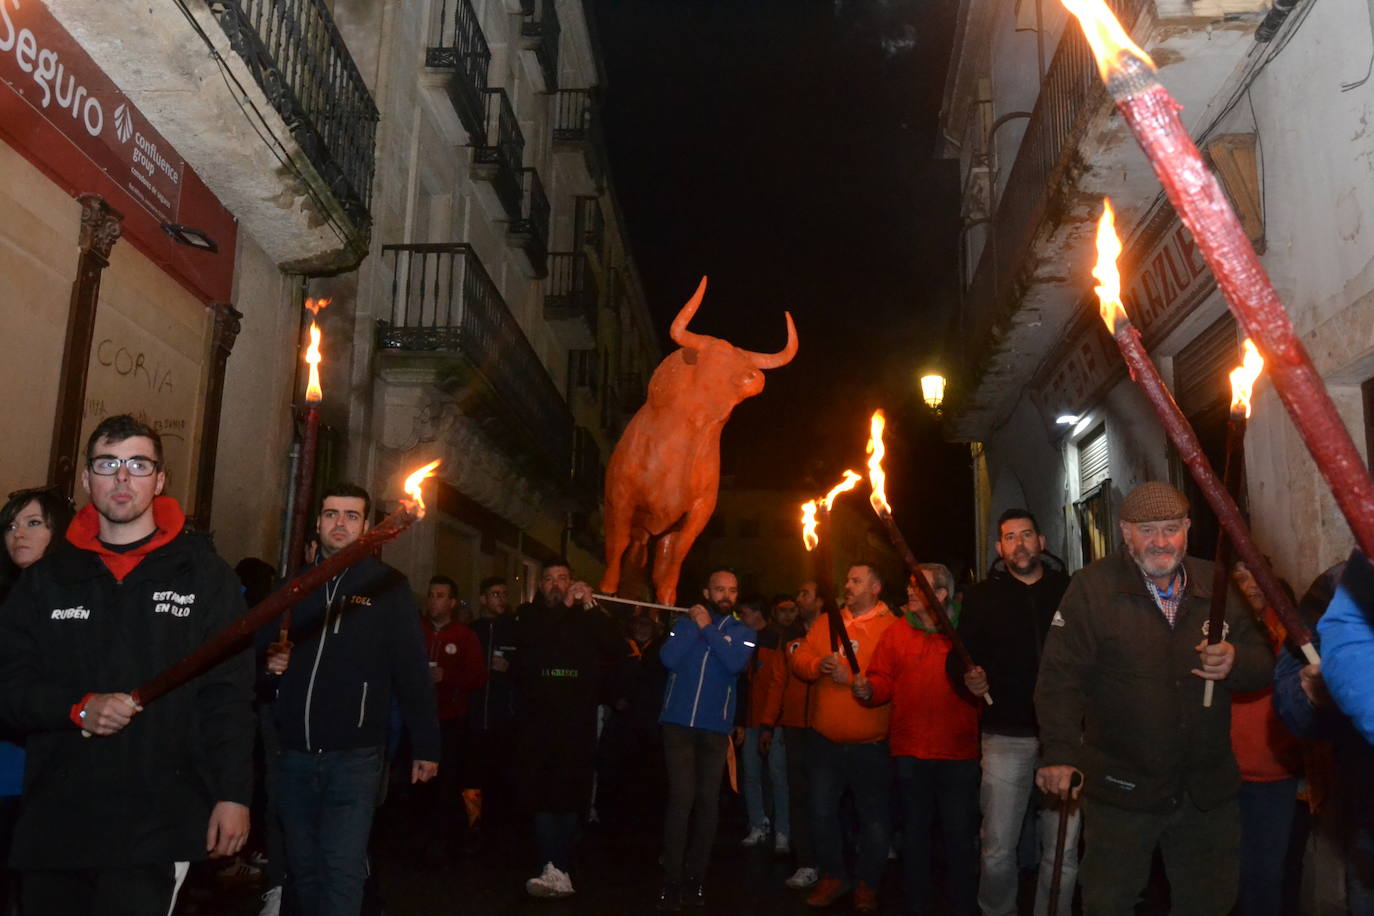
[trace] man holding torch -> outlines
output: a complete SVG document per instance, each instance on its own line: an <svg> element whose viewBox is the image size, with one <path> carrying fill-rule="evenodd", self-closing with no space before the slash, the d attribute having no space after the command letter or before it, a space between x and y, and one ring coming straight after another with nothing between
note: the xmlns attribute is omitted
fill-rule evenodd
<svg viewBox="0 0 1374 916"><path fill-rule="evenodd" d="M130 695L140 682L194 649L245 611L238 580L205 536L190 532L176 500L161 495L166 479L159 433L127 414L103 420L88 439L82 483L92 500L77 516L62 542L25 572L0 614L0 722L29 736L23 806L14 835L11 864L23 873L23 911L32 916L69 916L108 911L112 899L127 913L170 913L190 860L235 854L247 839L252 778L251 656L243 651L144 710Z"/></svg>
<svg viewBox="0 0 1374 916"><path fill-rule="evenodd" d="M851 693L853 678L869 664L882 633L897 620L880 598L883 582L875 565L860 562L849 568L844 587L844 635L853 649L859 667L853 671L842 648L831 644L830 629L822 621L813 626L789 660L795 675L814 684L811 692L809 745L811 824L820 879L806 901L809 906L827 907L850 891L845 875L840 808L845 792L852 792L860 825L855 864L854 904L857 912L877 912L877 893L889 850L891 765L888 752L889 706L865 707Z"/></svg>
<svg viewBox="0 0 1374 916"><path fill-rule="evenodd" d="M1124 499L1119 513L1125 550L1089 565L1074 576L1051 625L1035 693L1042 745L1042 766L1035 777L1041 790L1064 799L1076 794L1075 775L1081 775L1087 806L1084 813L1087 853L1080 872L1085 915L1130 913L1146 883L1155 846L1161 849L1176 914L1222 915L1231 909L1238 892L1240 777L1230 743L1230 692L1262 689L1269 681L1273 655L1236 592L1227 596L1222 642L1208 643L1206 630L1211 600L1212 564L1185 556L1189 526L1187 497L1166 483L1143 482ZM1204 680L1219 684L1214 705L1205 708L1200 701Z"/></svg>
<svg viewBox="0 0 1374 916"><path fill-rule="evenodd" d="M342 571L296 606L289 635L295 646L275 644L268 649L268 671L281 675L274 709L282 747L279 809L286 840L289 876L303 911L311 916L358 913L367 872L366 849L383 770L391 697L394 690L410 735L413 757L411 782L427 782L437 774L441 748L435 693L413 595L404 574L368 555ZM325 490L317 523L322 561L357 541L367 529L372 500L365 489L343 482ZM277 637L278 626L271 622L259 632L259 642Z"/></svg>

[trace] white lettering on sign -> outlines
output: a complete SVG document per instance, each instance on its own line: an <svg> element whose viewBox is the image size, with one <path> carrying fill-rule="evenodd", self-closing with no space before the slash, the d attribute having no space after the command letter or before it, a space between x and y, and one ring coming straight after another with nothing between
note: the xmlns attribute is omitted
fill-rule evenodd
<svg viewBox="0 0 1374 916"><path fill-rule="evenodd" d="M40 49L35 34L28 28L16 29L10 14L11 9L17 13L21 7L20 0L0 0L0 52L13 52L16 63L23 72L31 74L42 95L39 105L46 110L55 99L60 109L68 110L73 119L78 121L91 136L99 136L104 126L104 110L98 98L91 94L86 86L78 84L76 76L69 72L58 54L50 49Z"/></svg>

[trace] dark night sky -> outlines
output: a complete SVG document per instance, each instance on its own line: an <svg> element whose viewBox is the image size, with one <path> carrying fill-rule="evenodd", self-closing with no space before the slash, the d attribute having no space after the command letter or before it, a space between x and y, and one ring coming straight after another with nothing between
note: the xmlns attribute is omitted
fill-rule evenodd
<svg viewBox="0 0 1374 916"><path fill-rule="evenodd" d="M919 555L966 561L972 554L968 446L944 444L916 389L917 371L936 358L954 300L958 219L957 171L953 162L935 160L938 117L955 4L946 0L733 0L594 0L595 24L606 67L605 124L612 172L632 248L666 347L667 326L702 274L711 276L706 299L691 328L755 350L777 350L785 341L783 310L791 310L798 328L800 353L790 366L769 372L766 391L736 408L723 436L722 465L741 485L812 484L824 490L846 465L862 470L868 415L878 405L889 412L889 490L900 520Z"/></svg>

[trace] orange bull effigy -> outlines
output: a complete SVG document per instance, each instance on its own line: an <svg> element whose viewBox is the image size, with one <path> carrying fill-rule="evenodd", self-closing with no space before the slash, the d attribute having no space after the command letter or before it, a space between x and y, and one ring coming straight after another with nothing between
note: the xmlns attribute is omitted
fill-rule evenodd
<svg viewBox="0 0 1374 916"><path fill-rule="evenodd" d="M707 282L704 276L695 293L675 318L669 334L680 347L663 360L649 381L647 401L629 422L607 466L605 516L607 568L599 589L613 595L619 587L625 549L631 548L630 561L641 567L647 559L649 538L657 537L652 577L658 602L673 605L682 561L714 511L720 474L720 434L735 405L763 391L765 370L787 365L797 351L797 335L789 312L785 314L789 341L782 351L770 355L745 351L719 339L686 330L702 300Z"/></svg>

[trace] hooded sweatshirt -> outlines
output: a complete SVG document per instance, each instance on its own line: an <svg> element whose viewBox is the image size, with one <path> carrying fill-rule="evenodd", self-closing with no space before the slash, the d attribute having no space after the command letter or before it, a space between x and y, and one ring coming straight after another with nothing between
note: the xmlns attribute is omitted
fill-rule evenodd
<svg viewBox="0 0 1374 916"><path fill-rule="evenodd" d="M790 658L792 670L799 678L812 683L810 714L811 727L833 742L845 744L871 743L883 740L888 736L890 706L864 707L853 697L849 683L840 684L820 672L820 662L832 653L827 622L819 617ZM847 635L854 647L861 672L866 670L882 634L898 620L880 600L872 609L856 617L846 608L840 609ZM840 665L848 665L841 650Z"/></svg>

